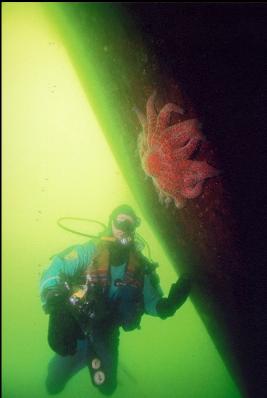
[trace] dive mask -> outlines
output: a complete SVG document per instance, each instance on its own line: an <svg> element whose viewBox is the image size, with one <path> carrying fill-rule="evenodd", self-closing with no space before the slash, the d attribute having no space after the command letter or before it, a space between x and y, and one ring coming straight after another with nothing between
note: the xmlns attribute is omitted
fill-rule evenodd
<svg viewBox="0 0 267 398"><path fill-rule="evenodd" d="M114 226L118 229L119 229L124 232L130 234L134 232L135 228L135 224L131 222L128 220L124 220L122 221L114 219L113 222Z"/></svg>

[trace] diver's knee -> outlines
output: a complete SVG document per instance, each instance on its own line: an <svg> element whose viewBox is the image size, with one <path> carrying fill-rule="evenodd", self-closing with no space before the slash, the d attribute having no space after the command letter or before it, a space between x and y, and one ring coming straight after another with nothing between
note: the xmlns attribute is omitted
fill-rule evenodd
<svg viewBox="0 0 267 398"><path fill-rule="evenodd" d="M45 384L47 393L50 395L54 395L58 394L63 391L64 387L65 387L65 383L63 383L53 382L48 379L47 379Z"/></svg>
<svg viewBox="0 0 267 398"><path fill-rule="evenodd" d="M99 386L98 385L98 390L104 395L108 396L112 395L115 391L117 387L117 383L113 382L115 383L110 383L105 385Z"/></svg>

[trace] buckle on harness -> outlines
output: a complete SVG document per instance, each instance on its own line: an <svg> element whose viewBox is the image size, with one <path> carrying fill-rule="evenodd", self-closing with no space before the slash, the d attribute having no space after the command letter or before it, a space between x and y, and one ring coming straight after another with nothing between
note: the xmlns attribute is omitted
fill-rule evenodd
<svg viewBox="0 0 267 398"><path fill-rule="evenodd" d="M118 280L117 278L114 282L114 285L117 287L121 286L125 286L126 284L123 280L118 278Z"/></svg>

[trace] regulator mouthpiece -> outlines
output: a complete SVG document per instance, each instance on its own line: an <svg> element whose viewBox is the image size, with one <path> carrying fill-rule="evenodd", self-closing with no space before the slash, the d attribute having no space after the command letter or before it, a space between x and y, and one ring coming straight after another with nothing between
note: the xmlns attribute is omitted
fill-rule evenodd
<svg viewBox="0 0 267 398"><path fill-rule="evenodd" d="M129 245L132 241L132 239L129 235L129 237L125 237L123 238L119 241L121 245L125 246Z"/></svg>

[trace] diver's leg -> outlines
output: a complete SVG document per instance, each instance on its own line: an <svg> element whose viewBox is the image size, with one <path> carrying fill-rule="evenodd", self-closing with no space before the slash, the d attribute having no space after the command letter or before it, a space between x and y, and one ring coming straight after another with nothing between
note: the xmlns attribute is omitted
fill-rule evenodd
<svg viewBox="0 0 267 398"><path fill-rule="evenodd" d="M75 355L69 356L63 356L56 354L50 361L48 365L48 371L46 381L45 381L47 392L51 395L57 394L63 390L68 380L80 370L87 365L87 352L88 344L87 340L78 340L77 346L77 350Z"/></svg>
<svg viewBox="0 0 267 398"><path fill-rule="evenodd" d="M107 330L106 328L100 328L93 331L91 342L91 352L89 346L88 365L94 386L96 386L104 395L111 395L115 390L117 386L117 378L118 356L119 333L119 329L115 328L111 330Z"/></svg>
<svg viewBox="0 0 267 398"><path fill-rule="evenodd" d="M62 356L70 355L74 355L76 351L77 339L82 337L82 333L80 327L76 321L67 310L63 308L61 309L55 310L51 313L49 318L48 337L48 342L53 351Z"/></svg>

